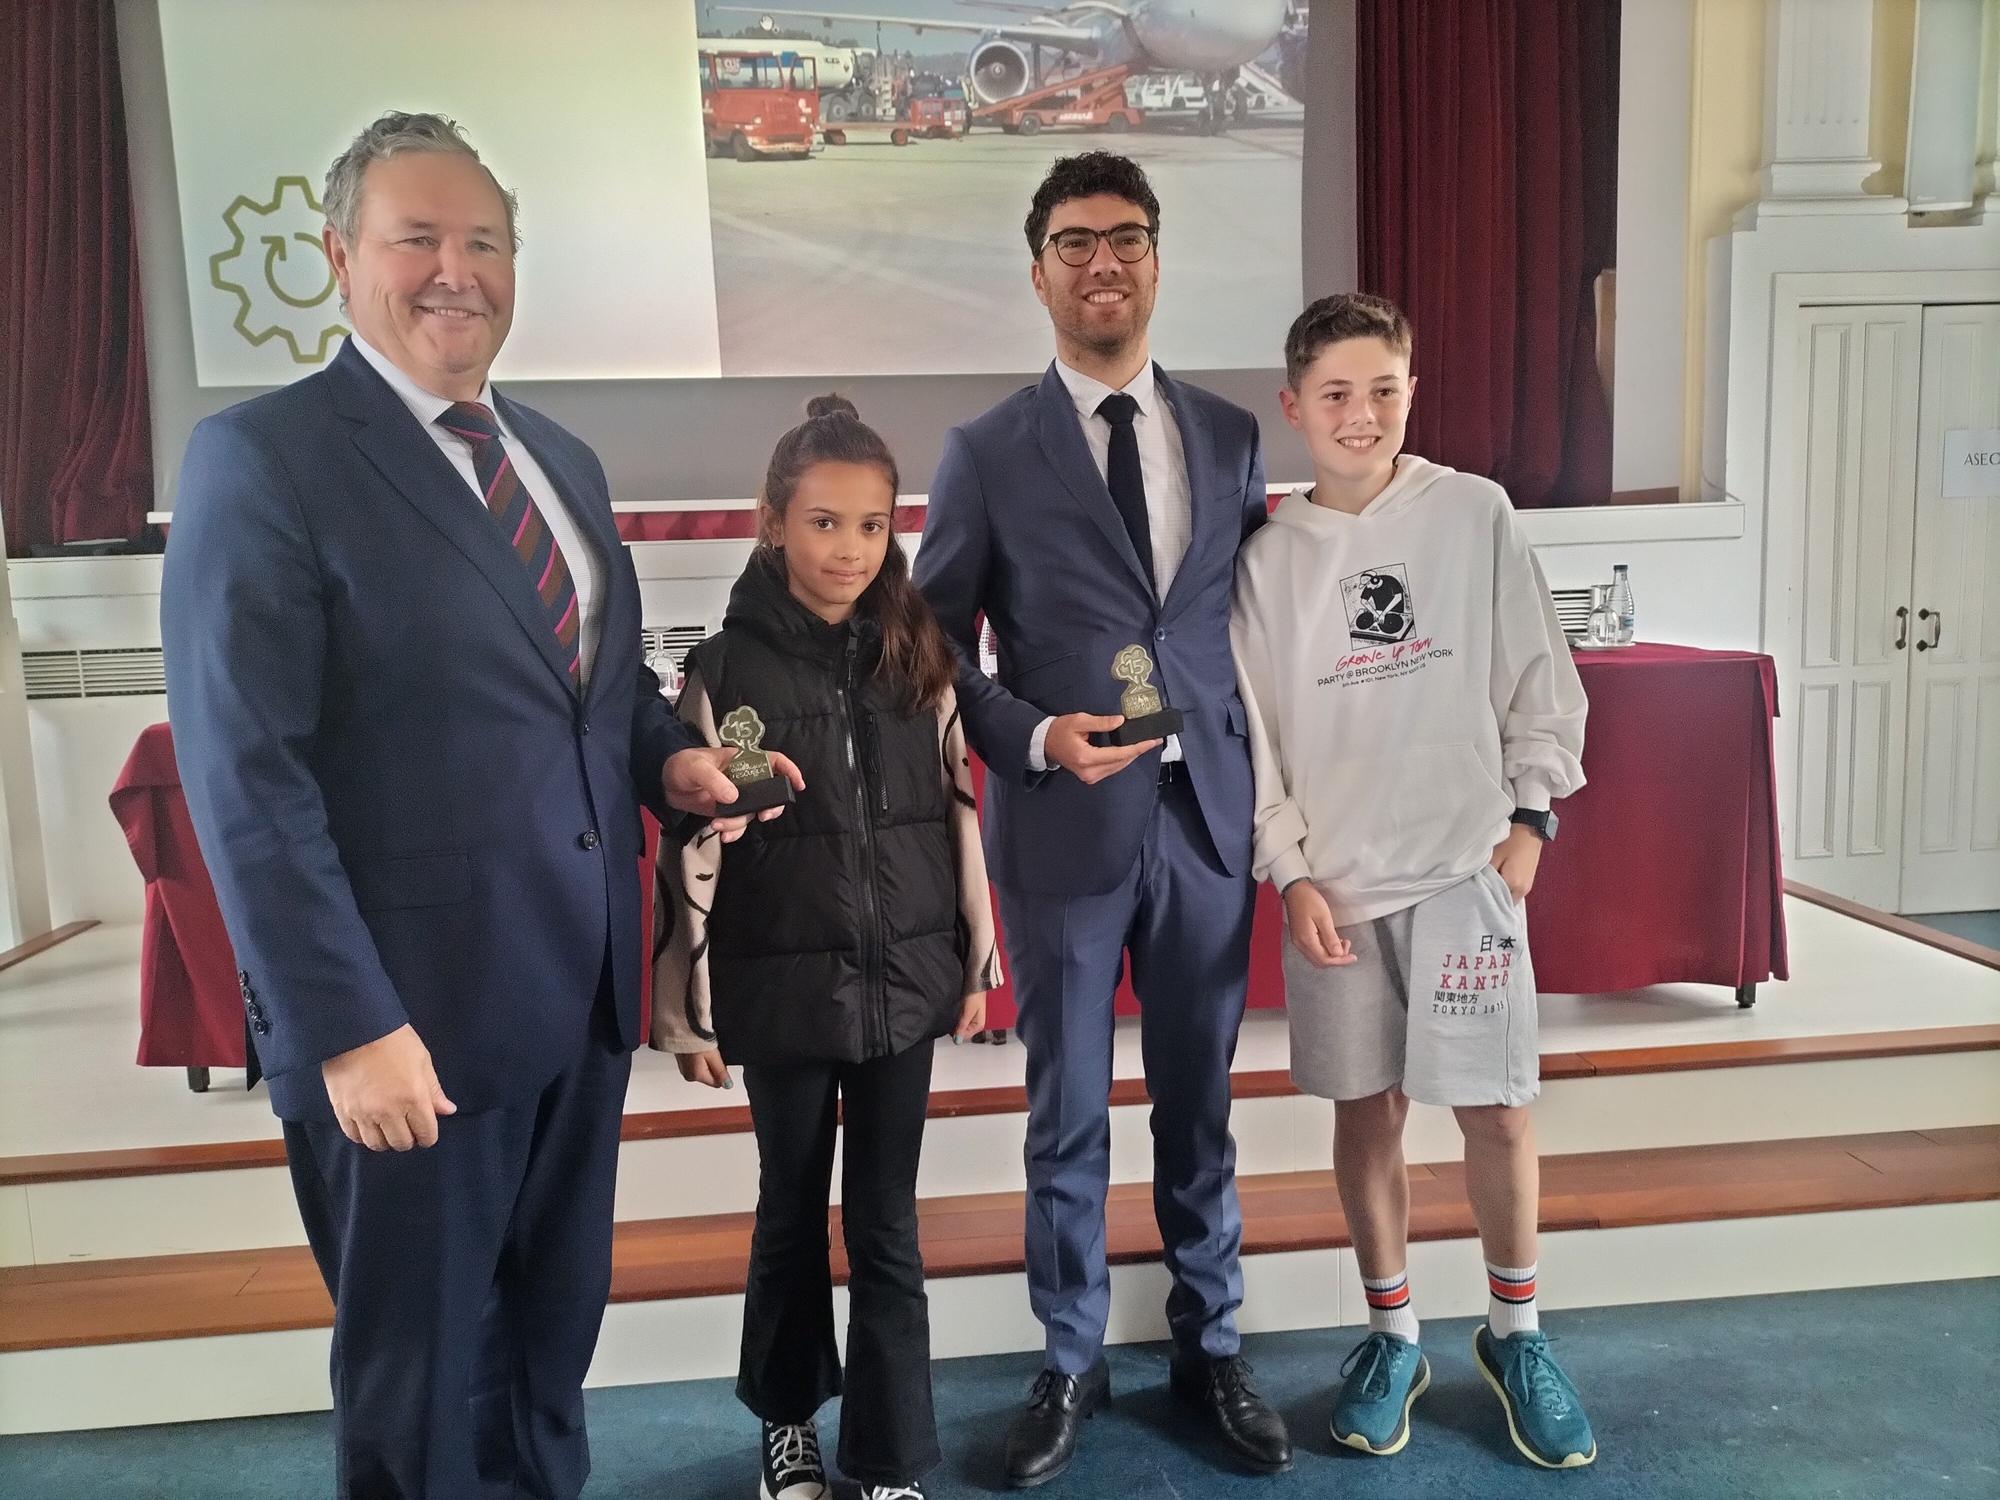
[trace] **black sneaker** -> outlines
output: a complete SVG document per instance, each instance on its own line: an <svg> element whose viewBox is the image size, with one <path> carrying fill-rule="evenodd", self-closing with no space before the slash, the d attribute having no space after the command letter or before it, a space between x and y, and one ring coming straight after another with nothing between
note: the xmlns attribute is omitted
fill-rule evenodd
<svg viewBox="0 0 2000 1500"><path fill-rule="evenodd" d="M859 1491L860 1500L926 1500L920 1484L913 1481L907 1484L863 1484Z"/></svg>
<svg viewBox="0 0 2000 1500"><path fill-rule="evenodd" d="M759 1500L827 1500L829 1494L814 1423L783 1424L767 1422L762 1423L763 1439Z"/></svg>

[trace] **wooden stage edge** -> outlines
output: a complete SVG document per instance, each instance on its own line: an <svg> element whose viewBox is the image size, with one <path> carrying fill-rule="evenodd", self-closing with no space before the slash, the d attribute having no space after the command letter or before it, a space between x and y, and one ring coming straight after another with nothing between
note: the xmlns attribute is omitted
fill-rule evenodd
<svg viewBox="0 0 2000 1500"><path fill-rule="evenodd" d="M84 919L65 924L35 938L0 953L0 971L4 971L53 948L73 937L98 925L97 919Z"/></svg>
<svg viewBox="0 0 2000 1500"><path fill-rule="evenodd" d="M1543 1081L1613 1077L2000 1050L2000 1024L1982 1025L1545 1054L1540 1061ZM0 1187L198 1172L279 1167L285 1159L281 1140L260 1140L0 1158ZM746 1106L626 1114L620 1138L625 1142L747 1133L752 1129ZM1018 1086L939 1091L931 1095L928 1118L946 1119L1026 1112L1025 1089ZM1298 1092L1284 1070L1233 1073L1232 1097L1237 1100L1290 1096ZM1142 1105L1148 1101L1142 1079L1116 1079L1109 1102L1115 1107Z"/></svg>
<svg viewBox="0 0 2000 1500"><path fill-rule="evenodd" d="M1540 1226L1552 1232L1992 1201L2000 1196L2000 1125L1955 1129L1559 1156L1543 1161ZM325 1327L331 1308L308 1249L284 1248L0 1269L0 1353ZM747 1213L618 1223L615 1230L612 1302L630 1302L742 1293L752 1219ZM1013 1273L1022 1269L1022 1195L996 1193L922 1200L918 1214L928 1276L932 1278ZM1350 1243L1330 1170L1240 1178L1245 1255L1336 1248ZM1412 1240L1464 1239L1475 1233L1459 1162L1411 1166ZM1114 1265L1158 1260L1162 1253L1148 1183L1115 1184L1107 1205L1107 1252ZM832 1237L835 1280L847 1279L836 1209Z"/></svg>
<svg viewBox="0 0 2000 1500"><path fill-rule="evenodd" d="M1787 894L1871 926L1993 969L2000 969L2000 950L1926 926L1909 918L1879 910L1787 878L1783 885Z"/></svg>

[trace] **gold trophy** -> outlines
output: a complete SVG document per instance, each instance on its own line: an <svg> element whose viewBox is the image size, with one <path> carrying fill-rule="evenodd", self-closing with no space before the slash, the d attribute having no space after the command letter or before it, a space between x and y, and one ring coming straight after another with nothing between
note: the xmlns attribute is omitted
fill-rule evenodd
<svg viewBox="0 0 2000 1500"><path fill-rule="evenodd" d="M717 815L727 817L753 813L794 802L794 790L789 780L774 773L769 754L760 745L766 726L753 708L745 704L731 711L722 721L717 734L724 744L736 747L738 752L723 768L739 793L734 803L718 804Z"/></svg>
<svg viewBox="0 0 2000 1500"><path fill-rule="evenodd" d="M1121 694L1120 711L1126 722L1108 733L1107 740L1111 745L1127 746L1164 738L1181 730L1183 717L1180 711L1166 704L1162 691L1150 682L1156 665L1142 645L1134 644L1122 648L1113 659L1112 676L1128 685Z"/></svg>

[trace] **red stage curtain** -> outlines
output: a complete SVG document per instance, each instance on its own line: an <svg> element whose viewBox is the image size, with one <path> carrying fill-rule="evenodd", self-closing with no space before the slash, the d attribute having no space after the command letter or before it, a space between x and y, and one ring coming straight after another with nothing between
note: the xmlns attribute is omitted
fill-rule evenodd
<svg viewBox="0 0 2000 1500"><path fill-rule="evenodd" d="M152 462L140 288L112 0L9 0L0 7L0 504L9 554L22 557L33 544L141 536L152 497Z"/></svg>
<svg viewBox="0 0 2000 1500"><path fill-rule="evenodd" d="M1369 0L1358 8L1356 37L1361 288L1396 300L1413 320L1420 385L1409 428L1410 451L1502 482L1518 507L1604 503L1610 491L1610 420L1596 367L1593 283L1615 251L1619 0Z"/></svg>

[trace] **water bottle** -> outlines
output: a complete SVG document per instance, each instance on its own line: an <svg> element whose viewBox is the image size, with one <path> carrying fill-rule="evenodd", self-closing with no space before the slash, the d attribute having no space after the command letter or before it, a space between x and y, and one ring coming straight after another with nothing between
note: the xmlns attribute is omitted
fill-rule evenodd
<svg viewBox="0 0 2000 1500"><path fill-rule="evenodd" d="M1629 644L1635 639L1635 606L1627 565L1619 564L1613 568L1612 603L1618 618L1618 640L1620 644Z"/></svg>

